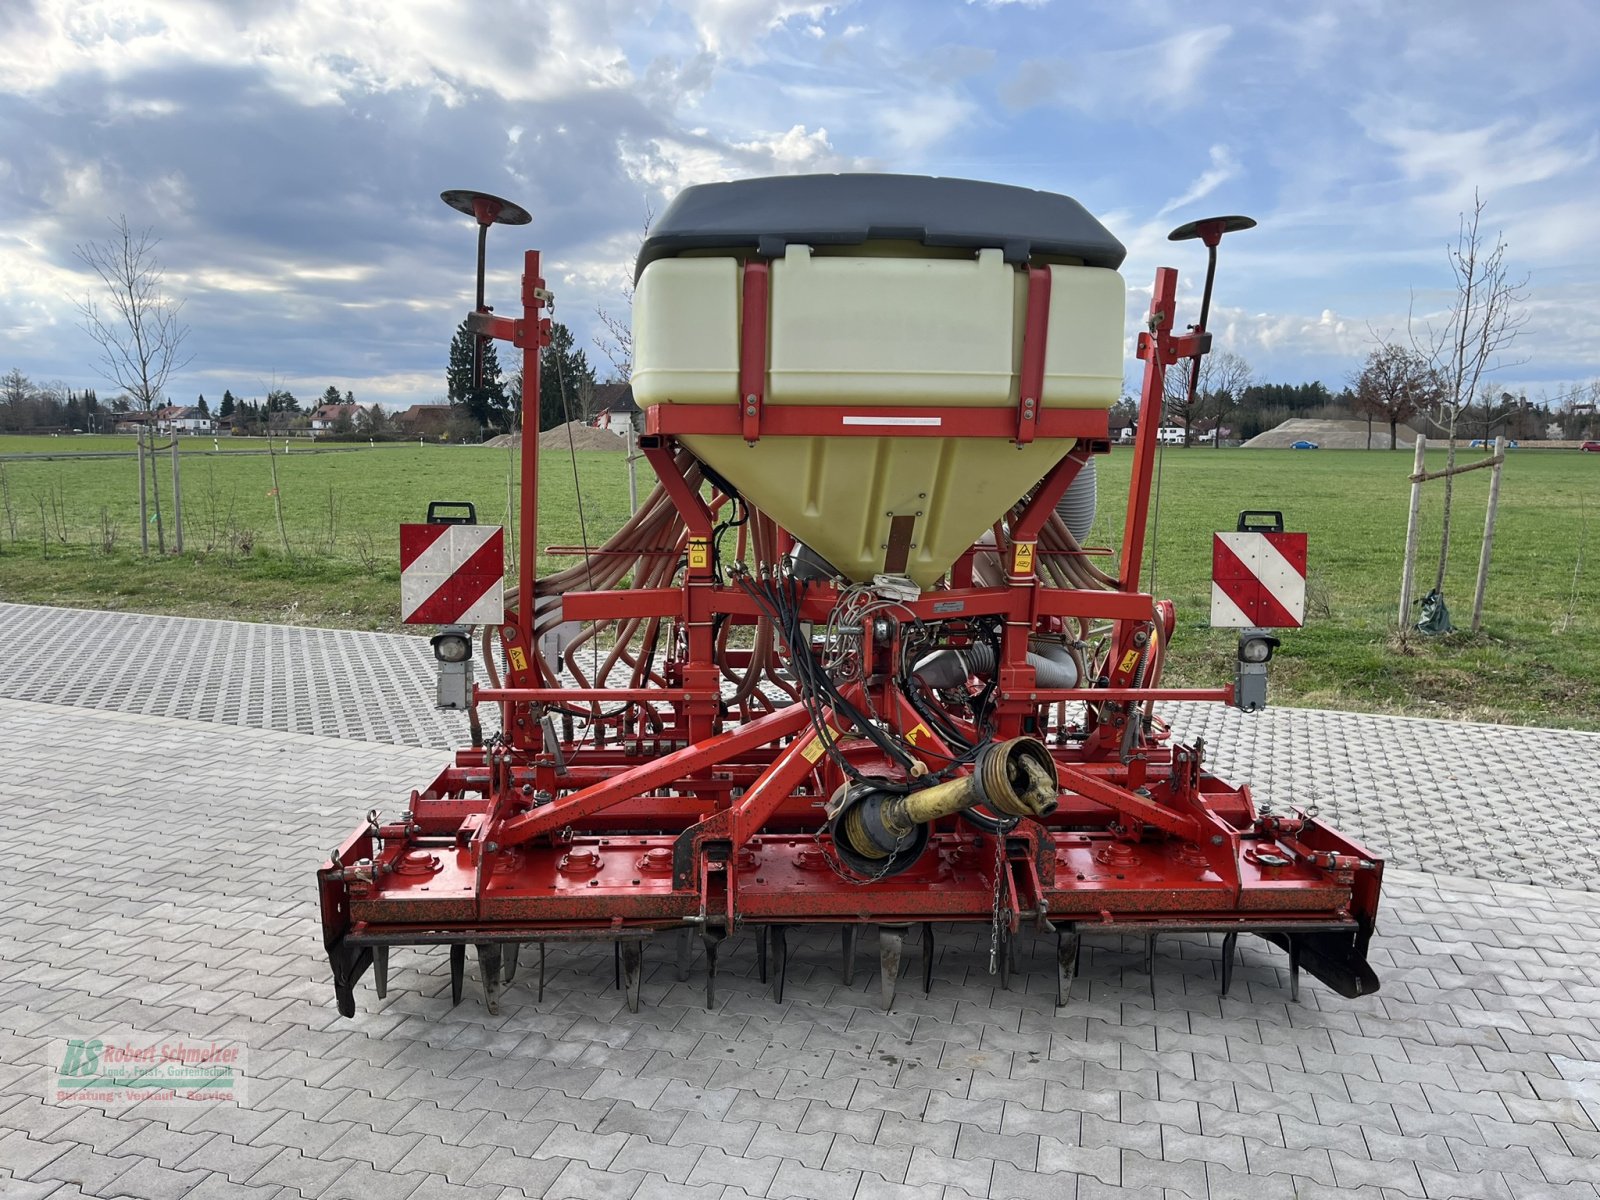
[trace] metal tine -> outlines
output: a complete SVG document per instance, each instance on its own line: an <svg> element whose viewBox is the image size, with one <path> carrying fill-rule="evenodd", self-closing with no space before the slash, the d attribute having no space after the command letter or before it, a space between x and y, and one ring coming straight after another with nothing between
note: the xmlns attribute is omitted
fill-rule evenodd
<svg viewBox="0 0 1600 1200"><path fill-rule="evenodd" d="M922 936L922 984L924 995L931 994L932 975L935 955L935 937L932 922L924 922Z"/></svg>
<svg viewBox="0 0 1600 1200"><path fill-rule="evenodd" d="M544 996L546 978L546 944L543 940L537 943L539 948L539 962L537 998L541 1003Z"/></svg>
<svg viewBox="0 0 1600 1200"><path fill-rule="evenodd" d="M1064 1007L1068 1004L1072 984L1077 974L1079 955L1081 947L1081 936L1075 926L1064 926L1058 930L1057 958L1058 982L1057 1007Z"/></svg>
<svg viewBox="0 0 1600 1200"><path fill-rule="evenodd" d="M619 990L622 988L622 975L621 944L620 940L613 943L614 953L614 987Z"/></svg>
<svg viewBox="0 0 1600 1200"><path fill-rule="evenodd" d="M853 986L855 971L855 962L857 927L849 923L841 927L842 937L842 980L845 987Z"/></svg>
<svg viewBox="0 0 1600 1200"><path fill-rule="evenodd" d="M715 1008L715 983L718 946L724 935L708 931L701 934L705 943L707 964L706 987L706 1007L709 1011Z"/></svg>
<svg viewBox="0 0 1600 1200"><path fill-rule="evenodd" d="M1290 1001L1298 1004L1300 989L1301 951L1301 942L1300 935L1291 933L1288 938Z"/></svg>
<svg viewBox="0 0 1600 1200"><path fill-rule="evenodd" d="M451 1000L452 1006L459 1005L463 997L465 968L466 944L460 942L451 944L449 952L450 958Z"/></svg>
<svg viewBox="0 0 1600 1200"><path fill-rule="evenodd" d="M1155 964L1158 935L1153 932L1148 935L1146 950L1145 967L1148 980L1152 1001L1156 1001L1156 981Z"/></svg>
<svg viewBox="0 0 1600 1200"><path fill-rule="evenodd" d="M677 981L686 982L689 978L692 953L692 932L687 926L678 931L676 958L676 965Z"/></svg>
<svg viewBox="0 0 1600 1200"><path fill-rule="evenodd" d="M498 1015L499 1007L499 997L503 989L503 967L500 943L484 942L476 945L482 987L487 1011L492 1015Z"/></svg>
<svg viewBox="0 0 1600 1200"><path fill-rule="evenodd" d="M638 1013L640 1005L640 990L642 978L643 940L636 938L621 940L617 943L627 1006L630 1013Z"/></svg>
<svg viewBox="0 0 1600 1200"><path fill-rule="evenodd" d="M380 1000L386 998L388 987L389 946L380 944L372 947L372 965L376 994Z"/></svg>
<svg viewBox="0 0 1600 1200"><path fill-rule="evenodd" d="M503 977L505 984L510 985L514 980L518 968L521 943L513 941L502 945Z"/></svg>
<svg viewBox="0 0 1600 1200"><path fill-rule="evenodd" d="M1221 973L1220 994L1225 997L1230 990L1235 962L1238 932L1230 932L1224 935L1221 962Z"/></svg>
<svg viewBox="0 0 1600 1200"><path fill-rule="evenodd" d="M771 978L772 991L774 1002L783 1003L787 958L786 927L781 925L770 926L770 935L768 939L771 959L768 972Z"/></svg>
<svg viewBox="0 0 1600 1200"><path fill-rule="evenodd" d="M903 955L903 946L907 927L878 925L878 934L881 978L880 983L883 1007L885 1011L891 1010L895 993Z"/></svg>

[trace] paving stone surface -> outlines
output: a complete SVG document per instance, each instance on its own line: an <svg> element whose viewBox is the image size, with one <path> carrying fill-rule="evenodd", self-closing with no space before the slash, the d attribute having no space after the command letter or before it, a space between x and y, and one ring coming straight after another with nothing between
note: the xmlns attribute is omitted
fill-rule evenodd
<svg viewBox="0 0 1600 1200"><path fill-rule="evenodd" d="M1284 711L1252 718L1199 709L1187 727L1268 801L1316 803L1394 854L1372 956L1383 990L1350 1002L1305 979L1299 1004L1287 1001L1285 956L1262 942L1243 944L1232 995L1217 996L1218 945L1204 936L1162 938L1152 980L1138 941L1091 938L1069 1007L1054 1008L1053 943L1023 941L1020 974L1001 989L978 933L938 927L931 994L920 993L919 939L911 938L895 1011L879 1009L873 937L862 936L854 987L841 984L838 936L792 934L785 1003L776 1005L757 977L753 937L724 943L715 1010L706 1010L701 962L679 983L672 937L647 947L642 1011L626 1012L608 947L551 947L542 1001L531 948L496 1017L485 1012L471 966L464 1003L451 1007L445 951L396 950L386 1001L364 979L354 1020L335 1013L311 885L318 860L370 807L388 808L442 763L425 720L433 668L407 639L178 621L0 606L0 810L0 1178L0 1197L293 1197L809 1198L1157 1197L1600 1198L1600 894L1493 879L1498 858L1472 853L1477 820L1531 861L1553 853L1547 805L1571 822L1564 840L1595 840L1583 778L1600 758L1593 736ZM63 1038L125 1037L240 1044L247 1053L242 1100L123 1106L54 1099L48 1067ZM339 673L338 652L385 664L385 681L342 710L338 682L288 683L294 671ZM79 705L15 698L25 688L68 698L92 679L99 698ZM230 654L258 654L250 686L228 680ZM1539 796L1485 786L1512 773L1542 781ZM17 636L50 636L56 675ZM67 652L74 619L100 650ZM100 665L143 644L151 660ZM386 728L407 729L416 746L385 744ZM1460 861L1481 878L1442 873Z"/></svg>

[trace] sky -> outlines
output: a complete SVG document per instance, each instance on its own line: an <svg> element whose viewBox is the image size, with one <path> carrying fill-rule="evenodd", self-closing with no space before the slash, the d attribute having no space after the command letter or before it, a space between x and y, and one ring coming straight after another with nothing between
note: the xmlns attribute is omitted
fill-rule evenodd
<svg viewBox="0 0 1600 1200"><path fill-rule="evenodd" d="M872 170L982 178L1076 197L1128 246L1129 344L1157 265L1184 271L1182 319L1193 320L1204 250L1164 236L1181 221L1224 213L1250 214L1260 225L1223 243L1212 323L1219 347L1244 356L1258 381L1348 383L1373 345L1441 312L1452 294L1446 250L1478 192L1489 237L1503 233L1511 270L1527 277L1526 325L1495 385L1557 398L1600 371L1587 305L1600 272L1600 6L1589 0L1242 1L1212 8L1158 0L548 0L477 5L422 0L0 0L0 368L109 395L76 307L96 283L74 254L120 215L156 236L167 289L183 300L190 360L168 385L174 401L261 396L276 385L312 399L330 384L387 407L440 400L450 335L472 302L474 226L438 201L441 189L475 187L529 208L533 225L491 231L488 303L514 308L523 250L541 248L557 311L605 373L597 310L625 316L631 263L645 223L684 185L756 175Z"/></svg>

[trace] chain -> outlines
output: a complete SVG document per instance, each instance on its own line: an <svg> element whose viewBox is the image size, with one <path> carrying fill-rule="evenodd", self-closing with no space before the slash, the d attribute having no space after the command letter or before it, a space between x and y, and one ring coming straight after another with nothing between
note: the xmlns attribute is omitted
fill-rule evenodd
<svg viewBox="0 0 1600 1200"><path fill-rule="evenodd" d="M875 874L869 877L862 877L843 868L840 861L836 861L836 852L830 850L823 836L829 827L826 820L812 835L813 841L824 861L838 878L854 886L864 886L878 882L887 877L895 861L894 853L885 857L883 867ZM904 842L904 838L897 840L896 853Z"/></svg>
<svg viewBox="0 0 1600 1200"><path fill-rule="evenodd" d="M994 974L1000 964L1000 901L1002 894L1000 887L1001 873L1005 866L1005 834L995 834L995 901L989 916L989 974Z"/></svg>

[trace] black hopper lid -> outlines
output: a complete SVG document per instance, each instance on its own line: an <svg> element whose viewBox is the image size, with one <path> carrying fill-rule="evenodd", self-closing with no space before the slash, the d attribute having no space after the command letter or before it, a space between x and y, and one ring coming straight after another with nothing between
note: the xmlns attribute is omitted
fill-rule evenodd
<svg viewBox="0 0 1600 1200"><path fill-rule="evenodd" d="M1125 247L1076 201L1067 196L1009 185L961 179L888 174L833 174L768 177L690 186L673 199L650 230L638 256L635 279L651 261L696 249L752 248L765 257L780 257L788 245L856 245L872 240L911 240L932 247L1001 248L1007 261L1018 266L1035 254L1078 257L1090 266L1116 269L1125 258Z"/></svg>

